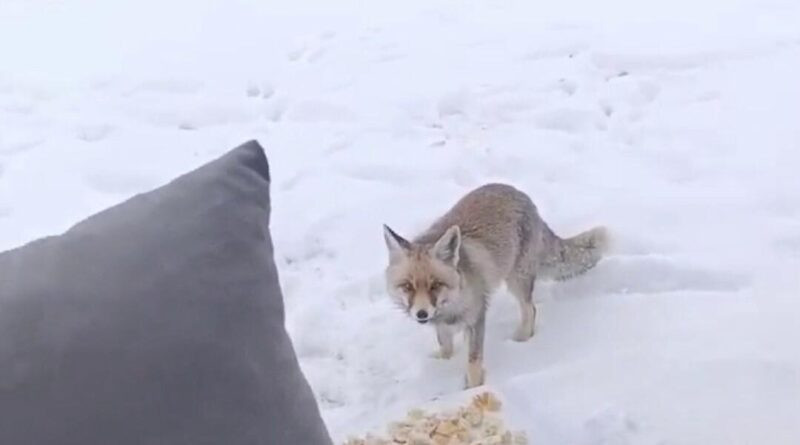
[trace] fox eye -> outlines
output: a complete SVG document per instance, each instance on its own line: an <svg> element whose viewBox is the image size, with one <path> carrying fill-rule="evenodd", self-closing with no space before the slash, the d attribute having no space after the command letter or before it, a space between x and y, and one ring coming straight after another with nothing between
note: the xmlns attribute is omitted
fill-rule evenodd
<svg viewBox="0 0 800 445"><path fill-rule="evenodd" d="M413 291L413 287L410 282L404 282L397 286L405 292L410 293Z"/></svg>
<svg viewBox="0 0 800 445"><path fill-rule="evenodd" d="M445 284L439 281L434 281L431 285L431 291L435 291L434 292L438 291L444 287L445 287Z"/></svg>

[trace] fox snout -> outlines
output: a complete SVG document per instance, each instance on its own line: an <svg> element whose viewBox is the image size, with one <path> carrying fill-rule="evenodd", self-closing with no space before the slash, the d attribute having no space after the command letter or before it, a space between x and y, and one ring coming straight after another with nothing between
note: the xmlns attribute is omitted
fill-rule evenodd
<svg viewBox="0 0 800 445"><path fill-rule="evenodd" d="M409 313L419 324L424 324L431 320L434 317L436 309L434 305L430 300L430 298L413 298L409 309Z"/></svg>

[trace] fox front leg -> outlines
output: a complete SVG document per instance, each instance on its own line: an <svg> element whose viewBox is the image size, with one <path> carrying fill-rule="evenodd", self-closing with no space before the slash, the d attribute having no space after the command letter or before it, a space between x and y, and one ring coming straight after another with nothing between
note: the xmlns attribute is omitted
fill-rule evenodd
<svg viewBox="0 0 800 445"><path fill-rule="evenodd" d="M439 346L439 350L433 353L433 357L441 359L449 359L452 357L454 350L454 331L452 327L442 323L438 323L436 326L436 333Z"/></svg>
<svg viewBox="0 0 800 445"><path fill-rule="evenodd" d="M485 371L483 365L483 350L485 331L485 314L481 314L475 324L467 328L469 350L466 376L465 387L467 389L483 385L485 380Z"/></svg>

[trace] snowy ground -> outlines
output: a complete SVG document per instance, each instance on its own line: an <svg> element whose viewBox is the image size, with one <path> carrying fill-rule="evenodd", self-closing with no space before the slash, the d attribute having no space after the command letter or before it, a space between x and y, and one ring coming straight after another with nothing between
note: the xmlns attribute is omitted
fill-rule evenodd
<svg viewBox="0 0 800 445"><path fill-rule="evenodd" d="M383 291L382 272L386 259L381 223L410 236L451 205L462 193L487 181L507 181L530 193L553 228L565 236L601 222L611 228L617 240L613 253L590 274L566 284L540 284L538 335L527 344L509 340L517 318L515 302L504 291L497 295L489 315L486 362L489 385L504 394L513 416L537 444L788 444L800 443L800 117L800 5L795 0L509 1L307 2L182 0L178 1L3 0L0 4L0 250L64 229L89 214L164 183L252 137L266 145L275 178L273 226L291 336L332 434L338 440L375 426L417 404L459 395L465 348L449 363L428 358L435 337L393 309Z"/></svg>

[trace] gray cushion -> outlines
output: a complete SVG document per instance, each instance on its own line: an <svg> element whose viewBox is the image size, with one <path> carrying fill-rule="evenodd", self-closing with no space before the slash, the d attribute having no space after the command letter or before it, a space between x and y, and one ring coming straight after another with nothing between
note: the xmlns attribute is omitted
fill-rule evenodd
<svg viewBox="0 0 800 445"><path fill-rule="evenodd" d="M152 192L142 194L83 221L62 235L39 240L0 255L0 445L160 445L331 444L330 439L284 327L284 311L269 229L270 208L269 169L263 149L252 140L216 160Z"/></svg>

